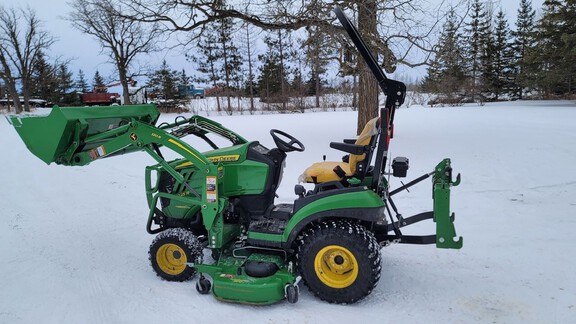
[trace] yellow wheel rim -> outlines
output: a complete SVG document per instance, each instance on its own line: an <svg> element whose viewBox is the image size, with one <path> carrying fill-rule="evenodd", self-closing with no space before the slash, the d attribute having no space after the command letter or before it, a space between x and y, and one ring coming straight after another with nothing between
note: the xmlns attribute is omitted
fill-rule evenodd
<svg viewBox="0 0 576 324"><path fill-rule="evenodd" d="M173 275L178 275L184 271L186 267L187 258L185 253L182 248L175 244L168 243L161 246L158 250L156 254L156 260L159 267L162 271L168 274Z"/></svg>
<svg viewBox="0 0 576 324"><path fill-rule="evenodd" d="M335 245L331 245L323 248L317 253L314 262L314 266L316 274L320 281L330 287L335 288L345 288L353 284L358 276L358 265L355 256L347 249L343 247Z"/></svg>

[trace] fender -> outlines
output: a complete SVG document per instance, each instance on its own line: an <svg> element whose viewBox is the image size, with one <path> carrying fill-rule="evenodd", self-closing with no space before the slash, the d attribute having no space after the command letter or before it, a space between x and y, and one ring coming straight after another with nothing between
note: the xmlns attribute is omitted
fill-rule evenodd
<svg viewBox="0 0 576 324"><path fill-rule="evenodd" d="M334 218L340 218L355 219L370 222L375 222L384 218L385 205L381 197L372 191L365 187L355 187L351 188L343 189L318 193L295 201L294 208L295 212L286 225L286 228L282 237L282 245L286 247L290 246L300 232L308 225L313 222L321 219Z"/></svg>

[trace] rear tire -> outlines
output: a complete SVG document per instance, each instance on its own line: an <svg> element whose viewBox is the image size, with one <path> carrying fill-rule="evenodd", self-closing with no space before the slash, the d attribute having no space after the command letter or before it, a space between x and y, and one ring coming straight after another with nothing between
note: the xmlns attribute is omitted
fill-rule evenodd
<svg viewBox="0 0 576 324"><path fill-rule="evenodd" d="M195 235L191 232L182 228L170 228L157 235L150 246L149 253L149 257L152 267L158 276L169 281L182 281L189 280L196 272L195 268L188 266L186 262L196 262L202 255L202 246Z"/></svg>
<svg viewBox="0 0 576 324"><path fill-rule="evenodd" d="M346 221L325 221L313 226L304 232L297 254L299 272L311 292L321 299L333 303L355 303L370 294L377 284L381 273L381 261L379 245L372 233L366 230L363 226Z"/></svg>

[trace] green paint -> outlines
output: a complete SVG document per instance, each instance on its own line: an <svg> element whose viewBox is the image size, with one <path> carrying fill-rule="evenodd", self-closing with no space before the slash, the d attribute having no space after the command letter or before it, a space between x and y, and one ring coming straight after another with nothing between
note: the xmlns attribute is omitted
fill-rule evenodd
<svg viewBox="0 0 576 324"><path fill-rule="evenodd" d="M248 232L248 237L251 239L266 241L280 242L284 242L287 240L285 240L283 235L254 232Z"/></svg>
<svg viewBox="0 0 576 324"><path fill-rule="evenodd" d="M121 106L90 108L82 107L70 107L62 108L55 105L48 116L7 116L8 121L12 124L30 151L47 164L54 162L58 164L70 165L74 163L70 160L71 155L68 150L72 148L76 149L79 145L79 141L92 137L97 138L97 134L106 134L115 135L125 131L126 127L121 126L133 121L138 121L144 123L154 124L160 115L156 108L152 105L136 105L134 106ZM93 143L82 149L87 150L93 149L97 144ZM117 133L109 131L113 129L118 129Z"/></svg>
<svg viewBox="0 0 576 324"><path fill-rule="evenodd" d="M290 265L285 263L280 257L258 254L250 254L248 260L271 262L276 263L280 269L273 275L268 277L260 278L251 277L246 274L242 267L246 259L242 258L236 258L229 256L222 256L218 261L213 264L200 264L195 266L199 272L211 276L213 283L213 294L219 300L249 304L258 304L262 305L275 303L284 299L284 289L286 285L294 283L296 276L289 271Z"/></svg>
<svg viewBox="0 0 576 324"><path fill-rule="evenodd" d="M367 189L362 191L331 195L321 199L316 200L305 206L296 212L289 221L283 234L282 241L286 242L293 229L301 222L307 222L307 218L317 213L326 211L344 209L380 208L384 206L384 203L381 198L377 194L370 190Z"/></svg>
<svg viewBox="0 0 576 324"><path fill-rule="evenodd" d="M248 150L251 144L239 135L204 117L178 118L174 123L154 126L160 114L153 105L92 108L78 107L64 108L54 107L50 115L43 117L24 117L12 116L8 118L31 152L47 163L82 166L99 159L136 151L145 151L158 163L145 169L145 189L149 209L148 222L152 220L160 198L170 199L170 204L162 210L166 216L176 219L190 219L200 211L207 233L208 247L224 255L212 264L195 264L198 271L213 277L213 294L219 299L234 302L254 304L270 304L284 299L284 288L296 280L294 265L289 261L294 259L293 251L287 249L282 256L261 254L243 249L237 243L243 233L240 224L231 224L224 221L224 210L230 204L229 199L243 196L260 194L265 190L269 174L269 167L266 163L247 160ZM311 201L296 212L287 222L283 234L271 234L252 232L246 233L250 239L280 243L288 242L290 236L318 217L327 218L334 217L356 219L365 214L368 209L383 209L386 197L381 197L368 187L372 185L371 176L363 180L349 179L349 184L364 190L352 192L333 190L333 194ZM437 165L433 177L434 220L436 224L436 247L458 249L462 247L462 238L455 235L454 214L450 215L450 187L460 184L460 176L453 182L450 160L446 159ZM231 146L201 153L175 135L174 127L186 134L193 129L200 138L208 132L223 136L231 141ZM246 260L274 263L280 268L275 274L264 278L256 278L246 275L244 265ZM160 175L166 172L174 178L174 186L171 193L159 192ZM167 148L180 155L178 159L166 161L155 151L154 145ZM387 181L383 177L382 186L388 187Z"/></svg>
<svg viewBox="0 0 576 324"><path fill-rule="evenodd" d="M460 181L460 175L457 176L457 179L454 183L451 178L451 163L450 159L445 159L436 166L434 174L433 183L434 216L434 220L436 223L436 244L437 248L461 249L463 242L463 237L457 237L454 225L453 223L455 218L454 214L450 215L450 187L459 185Z"/></svg>

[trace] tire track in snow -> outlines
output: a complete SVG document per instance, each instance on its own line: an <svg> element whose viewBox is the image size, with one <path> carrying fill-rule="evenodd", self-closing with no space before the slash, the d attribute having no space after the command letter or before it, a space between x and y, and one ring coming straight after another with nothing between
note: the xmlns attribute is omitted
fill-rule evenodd
<svg viewBox="0 0 576 324"><path fill-rule="evenodd" d="M533 190L543 189L554 188L565 187L569 186L576 185L576 181L569 181L571 182L566 182L557 184L543 185L533 187L529 187L528 189Z"/></svg>
<svg viewBox="0 0 576 324"><path fill-rule="evenodd" d="M530 190L548 189L566 187L576 185L576 181L568 181L570 182L565 182L554 184L543 185L531 187L522 188L508 189L492 189L480 190L462 191L462 193L502 193L517 192L523 190L521 189Z"/></svg>
<svg viewBox="0 0 576 324"><path fill-rule="evenodd" d="M104 282L102 278L106 276L96 275L91 278L90 283L90 288L88 294L88 298L92 301L90 309L94 312L94 317L93 319L95 323L113 323L118 322L118 317L113 315L111 311L113 309L110 304L110 299L108 295L111 291L108 284Z"/></svg>

